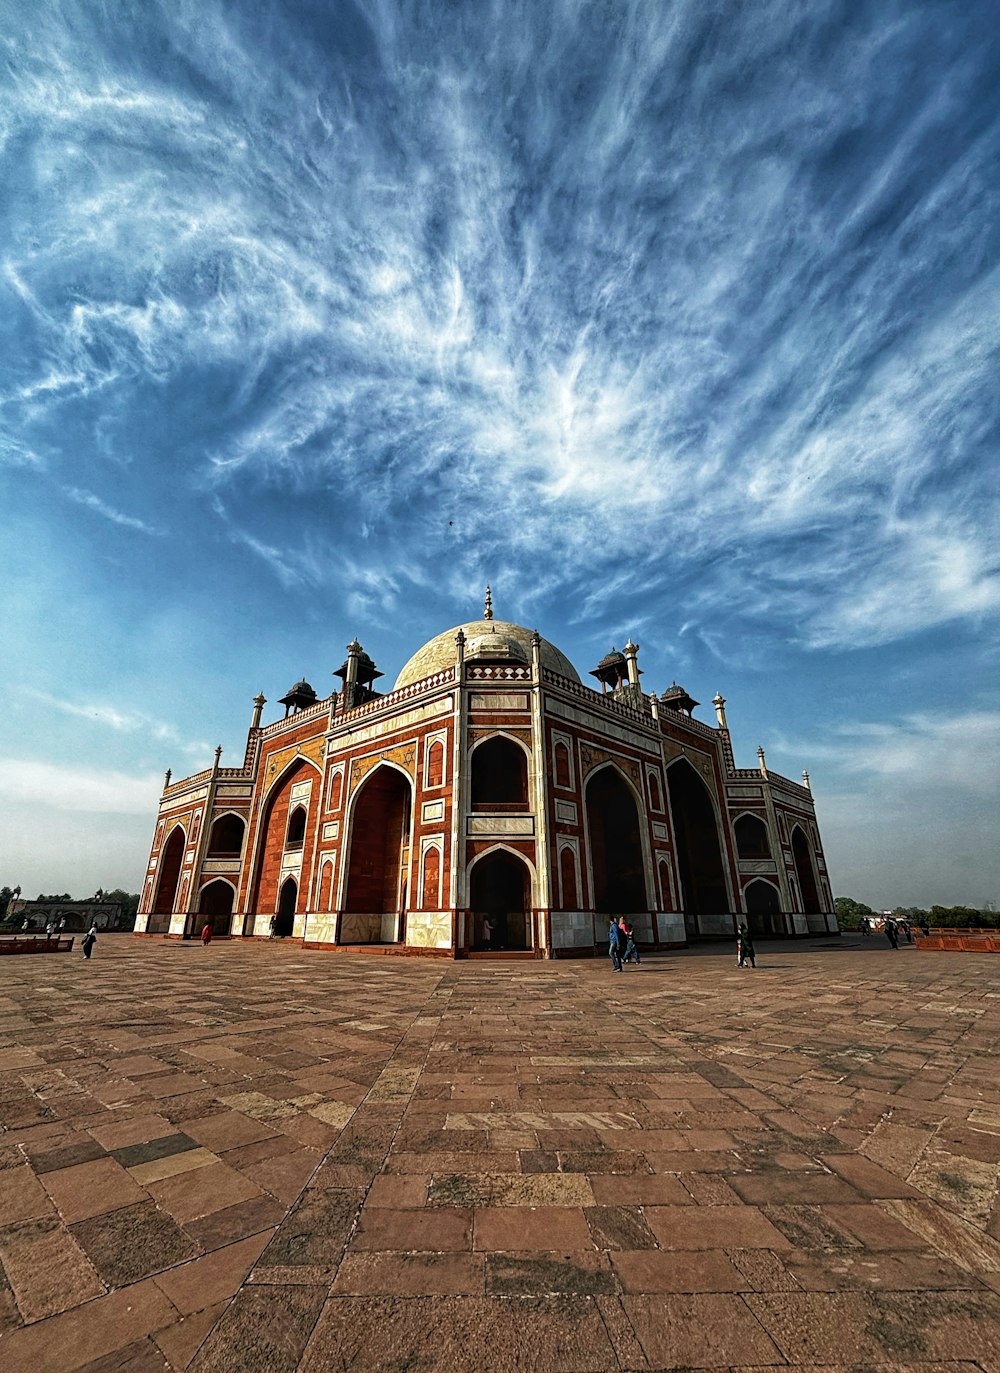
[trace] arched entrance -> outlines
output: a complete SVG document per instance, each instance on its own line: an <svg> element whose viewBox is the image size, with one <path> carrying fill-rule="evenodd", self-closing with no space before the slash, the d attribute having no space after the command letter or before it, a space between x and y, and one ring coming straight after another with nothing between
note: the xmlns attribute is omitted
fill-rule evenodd
<svg viewBox="0 0 1000 1373"><path fill-rule="evenodd" d="M699 934L697 916L728 912L730 905L715 810L707 788L691 764L684 758L669 766L667 773L669 799L675 833L682 905L688 937Z"/></svg>
<svg viewBox="0 0 1000 1373"><path fill-rule="evenodd" d="M585 803L593 882L593 909L599 912L634 914L650 910L645 876L639 812L633 793L616 768L608 766L591 775L586 784Z"/></svg>
<svg viewBox="0 0 1000 1373"><path fill-rule="evenodd" d="M758 879L748 885L744 893L747 915L747 921L751 934L761 936L779 935L785 933L783 916L780 911L780 900L777 888L770 882Z"/></svg>
<svg viewBox="0 0 1000 1373"><path fill-rule="evenodd" d="M185 832L179 824L173 829L160 856L158 884L146 932L168 933L171 915L174 909L186 838Z"/></svg>
<svg viewBox="0 0 1000 1373"><path fill-rule="evenodd" d="M315 767L304 758L296 761L283 775L269 796L256 845L257 856L255 878L247 913L265 915L265 923L278 907L279 891L283 878L283 856L290 852L308 852L315 829L316 796L310 796L308 813L301 801L292 801L292 790L299 784L311 780L313 793L318 793L319 775ZM308 857L304 857L296 883L300 880L309 887ZM300 823L302 827L299 839L290 842L288 833L293 817L297 834Z"/></svg>
<svg viewBox="0 0 1000 1373"><path fill-rule="evenodd" d="M472 867L470 879L470 907L472 915L474 946L485 947L483 921L488 918L492 929L489 947L495 950L526 950L532 947L528 913L530 909L531 875L525 862L510 851L496 850L480 858Z"/></svg>
<svg viewBox="0 0 1000 1373"><path fill-rule="evenodd" d="M294 921L298 896L298 883L294 877L290 877L285 880L280 890L278 906L275 918L274 933L276 937L291 937L294 932Z"/></svg>
<svg viewBox="0 0 1000 1373"><path fill-rule="evenodd" d="M527 761L525 751L510 739L498 734L476 746L471 758L471 802L473 811L519 810L527 808Z"/></svg>
<svg viewBox="0 0 1000 1373"><path fill-rule="evenodd" d="M392 943L400 939L406 895L410 837L412 785L410 779L393 767L381 766L373 771L360 790L352 811L349 861L341 922L341 943Z"/></svg>
<svg viewBox="0 0 1000 1373"><path fill-rule="evenodd" d="M220 879L212 882L202 888L199 899L198 914L194 923L194 932L199 934L206 923L211 924L214 936L229 936L235 893L230 883Z"/></svg>
<svg viewBox="0 0 1000 1373"><path fill-rule="evenodd" d="M796 825L792 831L791 840L794 865L802 902L802 911L808 917L819 917L822 912L809 843L800 826ZM809 920L809 929L826 929L825 919L821 925L817 920Z"/></svg>

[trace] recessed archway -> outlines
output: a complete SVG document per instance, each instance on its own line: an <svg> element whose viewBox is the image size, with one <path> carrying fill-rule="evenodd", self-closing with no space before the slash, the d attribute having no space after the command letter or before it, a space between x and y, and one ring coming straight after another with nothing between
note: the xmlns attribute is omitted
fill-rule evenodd
<svg viewBox="0 0 1000 1373"><path fill-rule="evenodd" d="M767 828L762 818L750 813L744 813L737 818L734 824L734 832L737 846L738 856L743 859L769 858L771 854Z"/></svg>
<svg viewBox="0 0 1000 1373"><path fill-rule="evenodd" d="M716 814L708 789L692 765L684 758L668 767L667 775L669 800L677 847L677 860L681 891L681 903L689 935L698 933L696 917L703 914L717 914L729 911L730 901L726 882Z"/></svg>
<svg viewBox="0 0 1000 1373"><path fill-rule="evenodd" d="M485 740L474 749L471 759L471 809L478 811L517 810L526 808L528 803L527 784L527 760L523 747L503 735L495 735Z"/></svg>
<svg viewBox="0 0 1000 1373"><path fill-rule="evenodd" d="M792 831L791 839L794 864L802 901L802 910L807 916L821 914L821 907L809 843L800 826L796 825Z"/></svg>
<svg viewBox="0 0 1000 1373"><path fill-rule="evenodd" d="M270 916L277 908L281 878L281 855L285 848L291 810L296 809L291 800L292 789L298 783L307 779L318 778L318 771L306 758L300 758L295 760L276 782L268 798L256 842L256 870L248 911ZM302 881L308 883L307 859L305 859L301 876ZM315 830L307 815L306 838Z"/></svg>
<svg viewBox="0 0 1000 1373"><path fill-rule="evenodd" d="M288 877L281 886L277 911L275 916L274 933L276 937L291 937L294 931L294 921L298 897L298 883L294 877Z"/></svg>
<svg viewBox="0 0 1000 1373"><path fill-rule="evenodd" d="M186 835L182 826L178 825L172 831L160 855L158 883L150 917L147 923L147 932L166 933L169 929L170 917L175 907L178 885L186 841Z"/></svg>
<svg viewBox="0 0 1000 1373"><path fill-rule="evenodd" d="M784 920L780 910L780 898L778 890L774 884L761 878L749 883L744 892L744 900L746 908L748 926L752 935L779 935L785 933Z"/></svg>
<svg viewBox="0 0 1000 1373"><path fill-rule="evenodd" d="M202 888L199 896L198 915L195 921L195 930L198 934L206 923L211 924L214 936L229 935L235 894L233 886L225 880L217 879Z"/></svg>
<svg viewBox="0 0 1000 1373"><path fill-rule="evenodd" d="M472 916L474 945L484 946L487 942L493 950L526 950L532 948L529 915L530 908L531 874L524 860L508 849L495 849L482 856L473 865L470 876L470 908ZM483 923L487 918L492 930L490 940L485 942Z"/></svg>
<svg viewBox="0 0 1000 1373"><path fill-rule="evenodd" d="M364 782L353 804L350 825L349 855L344 892L344 922L343 943L395 942L400 936L399 931L406 898L413 785L408 777L393 766L383 765L376 768Z"/></svg>
<svg viewBox="0 0 1000 1373"><path fill-rule="evenodd" d="M238 856L242 850L245 828L245 823L242 817L234 813L230 812L219 816L214 820L210 831L206 857L229 857Z"/></svg>
<svg viewBox="0 0 1000 1373"><path fill-rule="evenodd" d="M590 775L585 786L585 805L593 884L592 903L594 911L609 913L639 913L650 910L645 873L644 857L640 831L640 815L633 791L615 767L607 766Z"/></svg>

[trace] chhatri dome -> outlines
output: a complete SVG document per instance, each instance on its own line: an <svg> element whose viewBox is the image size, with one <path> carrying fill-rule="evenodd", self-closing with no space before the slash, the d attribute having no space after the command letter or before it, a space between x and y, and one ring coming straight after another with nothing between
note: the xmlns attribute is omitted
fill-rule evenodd
<svg viewBox="0 0 1000 1373"><path fill-rule="evenodd" d="M482 619L455 626L435 636L421 647L406 663L397 677L394 689L399 689L455 664L457 660L456 637L460 629L465 635L465 658L471 661L480 658L494 662L498 660L527 665L531 663L533 630L520 625L493 618L491 592L487 586L485 611ZM567 657L547 639L540 638L540 659L542 666L577 683L581 681L578 673Z"/></svg>

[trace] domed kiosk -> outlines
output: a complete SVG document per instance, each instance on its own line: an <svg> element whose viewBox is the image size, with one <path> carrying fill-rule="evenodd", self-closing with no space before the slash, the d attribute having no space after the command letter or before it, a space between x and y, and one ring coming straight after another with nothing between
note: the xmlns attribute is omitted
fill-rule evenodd
<svg viewBox="0 0 1000 1373"><path fill-rule="evenodd" d="M741 920L762 936L835 932L832 896L807 775L801 785L768 770L761 750L757 769L736 768L721 694L711 726L693 716L697 702L674 683L661 699L641 687L636 643L604 655L592 671L601 689L586 686L568 657L535 630L494 618L489 587L483 616L439 633L412 654L385 695L374 687L383 674L355 638L335 675L340 688L321 700L303 678L281 700L285 717L263 725L264 694L257 695L242 766L209 768L179 781L166 775L136 927L138 932L189 938L220 909L229 938L288 939L337 951L493 958L541 958L606 954L609 917L624 915L643 948L670 948L694 938L731 937Z"/></svg>

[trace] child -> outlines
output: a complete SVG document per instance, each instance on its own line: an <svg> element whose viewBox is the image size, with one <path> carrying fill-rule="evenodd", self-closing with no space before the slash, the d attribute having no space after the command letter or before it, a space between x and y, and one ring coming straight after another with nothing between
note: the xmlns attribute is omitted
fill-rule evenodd
<svg viewBox="0 0 1000 1373"><path fill-rule="evenodd" d="M738 934L738 967L745 967L748 959L750 967L755 969L755 953L751 937L746 924L740 924Z"/></svg>

